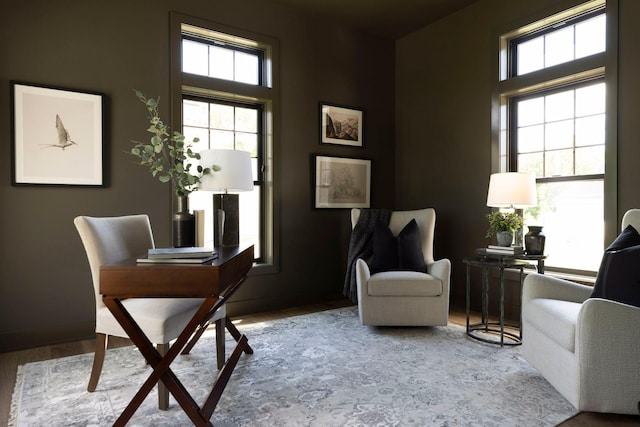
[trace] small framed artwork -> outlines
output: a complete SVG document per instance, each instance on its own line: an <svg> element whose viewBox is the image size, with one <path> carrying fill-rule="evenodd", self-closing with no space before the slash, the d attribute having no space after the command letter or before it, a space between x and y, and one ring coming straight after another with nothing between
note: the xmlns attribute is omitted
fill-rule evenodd
<svg viewBox="0 0 640 427"><path fill-rule="evenodd" d="M12 184L17 185L63 185L104 186L104 98L103 94L43 86L11 81L13 143L12 148Z"/></svg>
<svg viewBox="0 0 640 427"><path fill-rule="evenodd" d="M324 144L333 144L359 147L363 147L363 110L351 107L332 105L324 103L320 103L320 141Z"/></svg>
<svg viewBox="0 0 640 427"><path fill-rule="evenodd" d="M371 160L324 156L316 155L315 160L315 208L370 208Z"/></svg>

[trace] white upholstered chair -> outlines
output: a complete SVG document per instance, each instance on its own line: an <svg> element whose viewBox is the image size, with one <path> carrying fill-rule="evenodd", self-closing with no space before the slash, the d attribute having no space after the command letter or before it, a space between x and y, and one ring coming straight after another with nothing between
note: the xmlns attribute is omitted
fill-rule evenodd
<svg viewBox="0 0 640 427"><path fill-rule="evenodd" d="M522 309L523 331L523 356L574 406L581 411L632 414L637 414L640 409L640 308L606 299L590 298L593 288L547 275L529 274L524 281ZM640 209L626 211L622 221L623 230L630 224L640 231Z"/></svg>
<svg viewBox="0 0 640 427"><path fill-rule="evenodd" d="M147 215L130 215L117 217L97 217L79 216L74 219L74 223L79 233L87 255L92 276L96 307L96 344L93 365L88 387L88 392L93 392L98 384L108 343L108 336L129 337L103 303L99 289L99 270L101 265L114 263L146 254L149 248L155 248L150 222ZM198 298L138 298L124 300L123 304L152 343L156 344L160 354L164 355L168 351L169 343L177 337L191 319L203 300ZM223 305L214 315L210 321L216 322L216 337L218 369L224 364L225 353L224 344L224 332L225 306ZM159 407L165 410L168 406L168 390L159 381Z"/></svg>
<svg viewBox="0 0 640 427"><path fill-rule="evenodd" d="M404 271L387 271L371 274L368 264L361 258L356 261L356 274L358 307L360 319L363 325L394 326L447 326L449 313L450 275L451 264L448 259L433 260L433 243L436 213L433 208L419 210L397 211L392 212L389 221L389 228L395 237L413 218L417 222L420 233L422 249L428 272ZM360 209L352 209L351 214L352 228L356 225L361 213Z"/></svg>

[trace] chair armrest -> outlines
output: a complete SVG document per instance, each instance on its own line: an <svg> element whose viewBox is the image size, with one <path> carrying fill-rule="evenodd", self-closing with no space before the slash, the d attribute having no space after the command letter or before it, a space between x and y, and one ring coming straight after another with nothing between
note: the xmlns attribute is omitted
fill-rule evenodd
<svg viewBox="0 0 640 427"><path fill-rule="evenodd" d="M366 292L362 292L362 288L368 281L371 275L368 265L363 259L359 258L356 262L356 280L358 297L360 301L362 297L367 295Z"/></svg>
<svg viewBox="0 0 640 427"><path fill-rule="evenodd" d="M551 276L534 273L529 273L524 280L523 289L523 302L537 298L541 298L554 299L581 303L590 297L593 289L591 286L584 285Z"/></svg>
<svg viewBox="0 0 640 427"><path fill-rule="evenodd" d="M427 266L427 273L436 278L441 280L446 283L448 283L450 278L451 264L449 259L444 258L439 260L438 260Z"/></svg>
<svg viewBox="0 0 640 427"><path fill-rule="evenodd" d="M640 308L609 300L598 298L590 298L584 302L580 311L576 328L576 349L580 364L581 400L586 408L602 408L603 401L615 406L606 409L614 412L635 413L640 397L640 330Z"/></svg>

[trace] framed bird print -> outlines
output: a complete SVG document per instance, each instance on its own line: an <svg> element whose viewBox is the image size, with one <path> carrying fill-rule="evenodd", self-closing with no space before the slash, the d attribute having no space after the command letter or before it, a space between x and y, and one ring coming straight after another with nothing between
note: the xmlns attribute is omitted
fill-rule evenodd
<svg viewBox="0 0 640 427"><path fill-rule="evenodd" d="M13 142L12 149L12 184L17 185L63 185L104 186L104 94L36 85L11 81Z"/></svg>

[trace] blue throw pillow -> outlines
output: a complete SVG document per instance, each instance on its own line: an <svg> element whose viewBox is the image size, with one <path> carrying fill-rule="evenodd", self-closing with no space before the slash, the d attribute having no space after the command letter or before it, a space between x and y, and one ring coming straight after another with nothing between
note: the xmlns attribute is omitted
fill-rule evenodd
<svg viewBox="0 0 640 427"><path fill-rule="evenodd" d="M640 235L633 226L628 225L623 231L605 251L602 260L591 297L603 298L633 305L640 306Z"/></svg>
<svg viewBox="0 0 640 427"><path fill-rule="evenodd" d="M401 231L396 238L389 228L384 223L380 222L376 223L374 230L373 241L373 258L371 264L371 273L374 274L378 272L389 271L411 271L426 272L427 268L422 250L420 232L416 221L413 218Z"/></svg>

